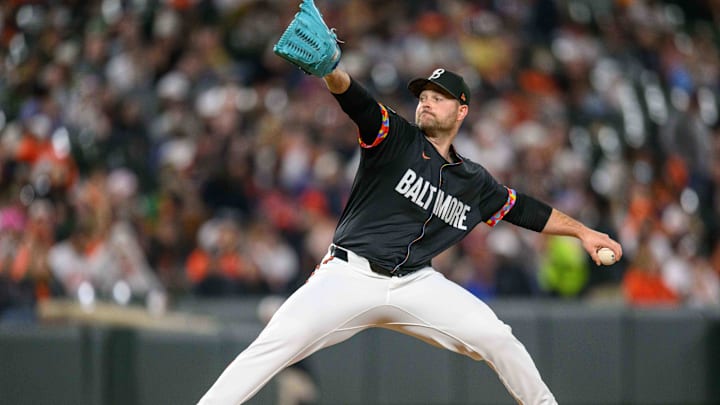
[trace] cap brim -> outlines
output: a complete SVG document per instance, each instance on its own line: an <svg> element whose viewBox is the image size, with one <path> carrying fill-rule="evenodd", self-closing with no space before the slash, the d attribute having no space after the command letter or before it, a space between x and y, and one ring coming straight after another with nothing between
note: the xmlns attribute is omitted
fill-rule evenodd
<svg viewBox="0 0 720 405"><path fill-rule="evenodd" d="M453 95L453 93L444 86L434 81L424 78L418 78L409 82L408 87L410 91L414 96L419 98L420 93L425 89L428 84L431 84L441 89L448 95L454 99L458 98Z"/></svg>

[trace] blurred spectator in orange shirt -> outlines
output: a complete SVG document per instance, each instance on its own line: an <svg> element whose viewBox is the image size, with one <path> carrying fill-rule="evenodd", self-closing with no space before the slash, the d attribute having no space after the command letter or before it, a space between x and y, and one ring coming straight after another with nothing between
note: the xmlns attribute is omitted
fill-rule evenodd
<svg viewBox="0 0 720 405"><path fill-rule="evenodd" d="M627 302L632 305L642 306L657 305L677 305L680 301L679 297L667 286L663 279L658 262L653 256L653 254L647 242L642 242L622 281L622 287L623 293Z"/></svg>
<svg viewBox="0 0 720 405"><path fill-rule="evenodd" d="M262 284L259 273L252 263L243 256L242 238L238 226L231 219L211 219L204 224L198 234L198 245L189 255L186 262L186 272L194 293L201 296L224 296L242 293L254 293L263 292Z"/></svg>
<svg viewBox="0 0 720 405"><path fill-rule="evenodd" d="M77 168L74 160L70 153L70 142L67 130L62 128L53 132L52 123L49 117L43 114L37 114L27 119L25 126L25 131L14 146L14 158L19 162L28 163L31 176L35 185L36 191L39 195L62 196L75 182L78 176Z"/></svg>

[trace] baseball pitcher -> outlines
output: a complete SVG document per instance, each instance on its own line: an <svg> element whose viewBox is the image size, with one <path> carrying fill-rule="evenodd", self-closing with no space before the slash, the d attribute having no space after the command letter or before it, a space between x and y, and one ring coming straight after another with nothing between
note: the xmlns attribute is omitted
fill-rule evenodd
<svg viewBox="0 0 720 405"><path fill-rule="evenodd" d="M297 14L274 48L275 53L312 75L322 78L344 112L357 124L361 159L347 204L341 216L328 252L306 284L288 298L256 340L227 367L200 401L201 405L235 405L245 402L282 369L324 348L341 342L366 329L376 327L394 330L486 363L495 370L510 394L521 404L553 404L557 403L525 348L485 303L432 268L431 259L466 236L480 222L492 227L502 220L539 233L577 237L594 261L599 265L598 249L610 248L618 260L622 254L621 246L605 234L597 232L544 203L509 186L498 183L480 164L470 161L453 148L453 141L468 113L471 95L463 77L443 68L437 68L426 78L412 79L407 88L418 100L413 123L408 121L377 100L337 65L342 55L334 31L327 28L312 0L304 0Z"/></svg>

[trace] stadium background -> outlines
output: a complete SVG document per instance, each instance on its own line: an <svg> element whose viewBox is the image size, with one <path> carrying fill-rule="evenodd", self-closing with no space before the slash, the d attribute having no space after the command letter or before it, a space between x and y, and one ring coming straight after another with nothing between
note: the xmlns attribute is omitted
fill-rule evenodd
<svg viewBox="0 0 720 405"><path fill-rule="evenodd" d="M236 0L10 1L0 3L0 395L13 403L192 403L261 324L256 308L264 297L285 297L304 281L327 247L357 164L356 130L318 80L307 76L272 54L270 48L296 10L297 2ZM441 66L463 73L475 93L471 113L456 143L461 153L485 165L498 179L535 195L618 239L624 245L624 261L608 268L595 268L578 245L565 238L549 238L502 225L491 232L483 226L433 263L441 271L496 307L530 348L562 403L719 403L717 318L720 304L720 256L718 200L720 130L718 108L720 1L540 0L517 1L317 1L329 25L338 28L345 68L403 116L412 116L415 100L404 90L406 81ZM412 343L377 331L320 355L308 365L328 403L449 403L509 401L494 387L485 388L462 360L447 359L447 368L403 367L382 361ZM437 352L423 346L404 354L421 362ZM332 396L352 388L362 394L339 399ZM177 381L166 374L186 370Z"/></svg>

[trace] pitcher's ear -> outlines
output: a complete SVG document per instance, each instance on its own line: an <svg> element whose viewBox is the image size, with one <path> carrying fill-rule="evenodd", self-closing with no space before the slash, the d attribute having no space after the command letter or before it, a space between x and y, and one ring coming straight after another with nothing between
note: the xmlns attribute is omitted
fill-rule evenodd
<svg viewBox="0 0 720 405"><path fill-rule="evenodd" d="M469 107L466 105L460 104L458 111L458 120L462 120L467 116L469 111Z"/></svg>

